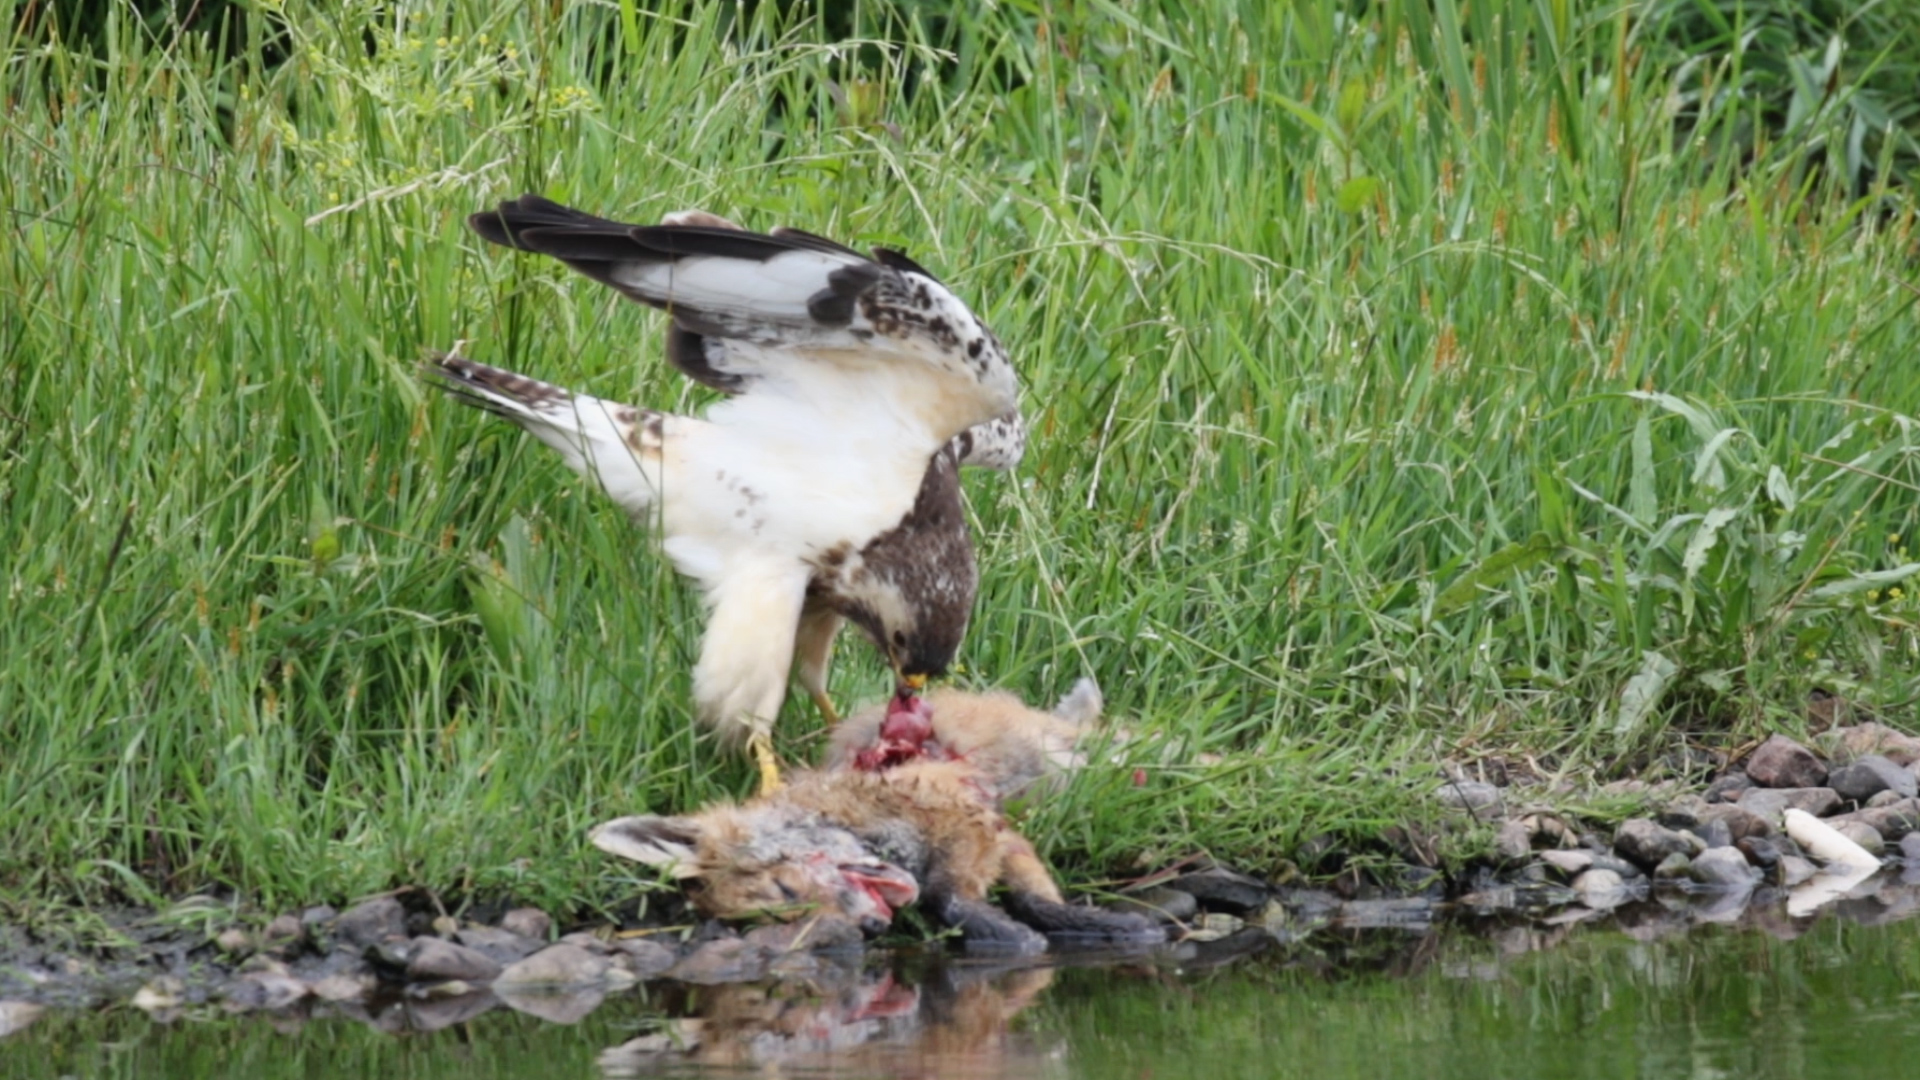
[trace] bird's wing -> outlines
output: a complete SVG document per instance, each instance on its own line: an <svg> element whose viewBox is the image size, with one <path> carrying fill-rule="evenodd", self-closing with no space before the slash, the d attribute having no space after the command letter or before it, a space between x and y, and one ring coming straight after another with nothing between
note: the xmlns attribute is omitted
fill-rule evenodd
<svg viewBox="0 0 1920 1080"><path fill-rule="evenodd" d="M948 444L953 457L961 466L1011 472L1022 460L1027 440L1027 426L1017 407L956 435ZM708 338L677 325L669 326L666 353L671 365L697 382L724 393L738 393L742 379L725 373L725 339ZM744 227L724 217L698 208L671 212L662 216L661 225L692 225L746 232ZM900 253L884 249L877 253L881 261L893 260L896 269L909 269L928 277L934 276Z"/></svg>
<svg viewBox="0 0 1920 1080"><path fill-rule="evenodd" d="M793 228L753 234L711 215L682 215L681 223L648 226L619 224L528 194L468 219L473 230L491 242L552 256L636 301L668 311L675 323L668 356L679 369L705 384L744 397L779 397L787 404L835 415L834 401L859 399L917 427L937 445L1017 407L1015 375L1001 344L965 304L909 258L883 249L868 257L834 242ZM764 415L758 410L743 410L741 417Z"/></svg>

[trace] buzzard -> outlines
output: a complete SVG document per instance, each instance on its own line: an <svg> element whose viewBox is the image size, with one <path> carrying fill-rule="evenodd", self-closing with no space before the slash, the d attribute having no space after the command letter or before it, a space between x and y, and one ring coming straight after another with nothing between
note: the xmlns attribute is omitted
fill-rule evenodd
<svg viewBox="0 0 1920 1080"><path fill-rule="evenodd" d="M693 418L608 402L461 357L436 356L430 371L463 399L510 419L559 452L635 518L657 524L668 559L701 586L710 611L692 687L697 717L729 737L748 741L767 789L779 783L768 737L792 667L830 718L824 678L833 640L844 620L854 623L886 655L904 695L946 670L964 634L977 579L959 496L957 470L963 463L1010 469L1025 446L1014 373L1000 342L960 300L907 256L881 248L868 255L796 229L754 234L712 215L690 211L653 226L618 224L528 194L468 220L489 241L550 256L671 317L666 357L679 371L730 396Z"/></svg>

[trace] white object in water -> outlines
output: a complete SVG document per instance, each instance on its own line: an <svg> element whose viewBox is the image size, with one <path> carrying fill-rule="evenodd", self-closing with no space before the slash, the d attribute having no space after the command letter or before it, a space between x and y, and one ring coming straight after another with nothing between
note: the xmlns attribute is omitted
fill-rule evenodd
<svg viewBox="0 0 1920 1080"><path fill-rule="evenodd" d="M1879 869L1881 861L1848 837L1805 811L1790 808L1785 811L1785 824L1788 835L1795 841L1814 859L1834 870L1844 867L1855 869Z"/></svg>
<svg viewBox="0 0 1920 1080"><path fill-rule="evenodd" d="M1881 861L1845 835L1806 812L1789 808L1785 813L1786 831L1810 856L1826 865L1822 872L1793 889L1788 898L1788 915L1796 918L1809 914L1828 903L1847 895L1852 889L1872 876L1881 866Z"/></svg>

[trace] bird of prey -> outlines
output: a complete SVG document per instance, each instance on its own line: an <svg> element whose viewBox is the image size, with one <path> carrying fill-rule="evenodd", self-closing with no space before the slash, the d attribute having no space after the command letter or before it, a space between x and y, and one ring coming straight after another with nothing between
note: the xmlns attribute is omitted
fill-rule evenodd
<svg viewBox="0 0 1920 1080"><path fill-rule="evenodd" d="M964 463L1011 468L1023 446L1015 374L999 341L957 297L906 256L881 248L868 255L796 229L754 234L710 215L691 211L654 226L618 224L528 194L468 220L489 241L550 256L672 317L666 356L680 372L730 395L697 419L608 402L460 357L437 356L430 371L463 398L513 421L559 452L635 518L656 524L669 560L701 586L710 611L692 686L698 718L732 738L745 738L760 765L763 789L779 785L768 735L796 659L803 684L829 714L824 669L842 620L857 625L889 660L903 693L946 670L963 636L977 579L960 505L956 469Z"/></svg>

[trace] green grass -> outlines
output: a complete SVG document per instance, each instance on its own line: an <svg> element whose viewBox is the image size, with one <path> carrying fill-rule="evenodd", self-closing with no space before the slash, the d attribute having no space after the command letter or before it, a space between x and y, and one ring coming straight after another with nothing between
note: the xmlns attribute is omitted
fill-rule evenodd
<svg viewBox="0 0 1920 1080"><path fill-rule="evenodd" d="M660 319L549 263L482 247L462 216L525 189L637 221L686 205L910 250L977 306L1017 354L1036 440L1017 475L968 478L984 579L960 679L1049 700L1088 673L1139 728L1227 758L1217 769L1170 768L1138 790L1116 769L1035 810L1028 827L1057 862L1084 873L1198 850L1268 869L1320 834L1357 840L1419 815L1444 757L1519 753L1578 776L1652 760L1688 738L1726 744L1786 725L1816 684L1909 716L1920 610L1907 579L1920 513L1914 202L1906 190L1819 163L1851 121L1833 110L1831 137L1746 143L1747 105L1665 109L1684 80L1618 7L1378 3L1359 21L1329 19L1318 4L1050 7L1017 2L950 18L856 10L857 43L729 5L422 0L286 2L211 39L111 10L86 50L37 30L7 38L0 137L0 590L0 886L27 896L168 895L226 885L271 907L404 886L577 905L619 897L638 877L583 848L591 822L745 790L749 771L690 730L687 692L699 607L636 529L514 429L424 391L413 372L423 349L448 347L606 396L689 409L703 400L659 362ZM885 692L882 668L851 641L836 670L843 701ZM809 754L818 721L796 702L781 727L790 754Z"/></svg>

